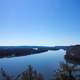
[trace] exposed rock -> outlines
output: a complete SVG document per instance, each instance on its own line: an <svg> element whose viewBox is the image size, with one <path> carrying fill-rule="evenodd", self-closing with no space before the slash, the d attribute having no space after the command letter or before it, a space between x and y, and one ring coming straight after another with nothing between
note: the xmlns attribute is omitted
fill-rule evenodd
<svg viewBox="0 0 80 80"><path fill-rule="evenodd" d="M80 45L73 45L75 46L70 46L68 50L66 52L65 58L76 60L80 60Z"/></svg>

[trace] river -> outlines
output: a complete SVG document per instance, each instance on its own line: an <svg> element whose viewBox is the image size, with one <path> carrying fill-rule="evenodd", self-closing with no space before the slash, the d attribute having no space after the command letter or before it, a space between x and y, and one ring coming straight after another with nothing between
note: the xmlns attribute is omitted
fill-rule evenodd
<svg viewBox="0 0 80 80"><path fill-rule="evenodd" d="M60 63L66 61L64 59L65 51L63 50L58 50L56 51L50 51L42 53L31 55L19 57L8 58L4 58L0 59L0 68L2 68L10 74L14 76L18 75L19 74L25 70L28 66L28 65L32 65L34 70L36 70L44 75L44 78L50 79L52 76L54 72L58 67Z"/></svg>

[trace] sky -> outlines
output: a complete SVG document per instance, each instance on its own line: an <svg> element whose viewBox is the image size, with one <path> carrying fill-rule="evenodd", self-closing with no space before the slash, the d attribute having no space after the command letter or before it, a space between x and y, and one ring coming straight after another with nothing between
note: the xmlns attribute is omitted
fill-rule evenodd
<svg viewBox="0 0 80 80"><path fill-rule="evenodd" d="M43 46L45 45L49 46L60 45L72 45L79 44L80 42L80 8L80 0L0 0L0 46L15 46L24 45L22 46L31 45Z"/></svg>

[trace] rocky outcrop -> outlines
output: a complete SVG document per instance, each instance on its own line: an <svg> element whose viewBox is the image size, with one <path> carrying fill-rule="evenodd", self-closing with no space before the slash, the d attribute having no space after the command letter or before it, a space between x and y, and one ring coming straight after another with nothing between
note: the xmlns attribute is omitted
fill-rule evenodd
<svg viewBox="0 0 80 80"><path fill-rule="evenodd" d="M75 46L70 46L68 50L66 52L65 58L76 60L80 60L80 45L73 45Z"/></svg>

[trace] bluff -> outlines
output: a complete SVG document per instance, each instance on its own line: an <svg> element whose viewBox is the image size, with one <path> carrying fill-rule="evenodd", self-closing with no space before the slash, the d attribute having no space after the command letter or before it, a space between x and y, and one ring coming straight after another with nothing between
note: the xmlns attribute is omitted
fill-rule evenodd
<svg viewBox="0 0 80 80"><path fill-rule="evenodd" d="M80 60L80 45L73 45L75 46L70 46L68 50L66 52L65 58L76 60Z"/></svg>

